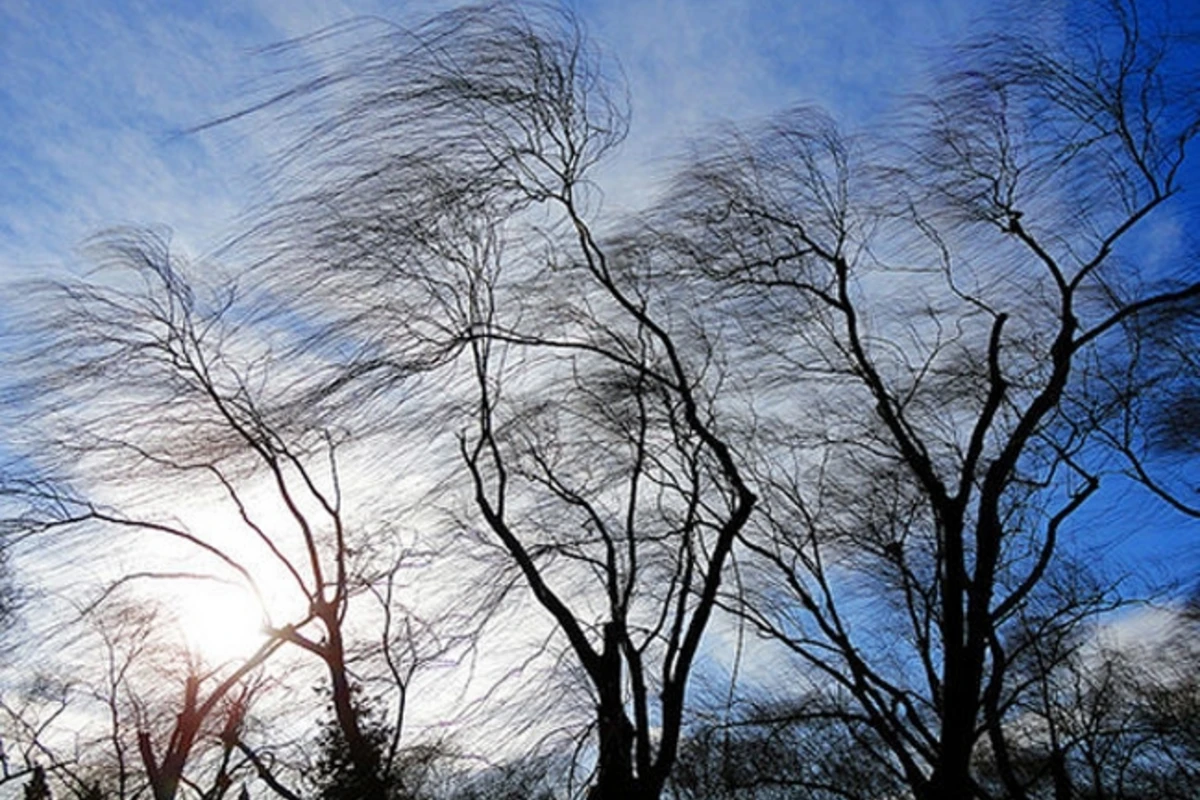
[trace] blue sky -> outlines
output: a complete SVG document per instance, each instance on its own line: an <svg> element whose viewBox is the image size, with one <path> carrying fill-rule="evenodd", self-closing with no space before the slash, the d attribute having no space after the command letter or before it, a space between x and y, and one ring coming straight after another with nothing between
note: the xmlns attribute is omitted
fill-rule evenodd
<svg viewBox="0 0 1200 800"><path fill-rule="evenodd" d="M80 3L67 0L0 0L0 272L29 276L69 259L79 242L102 227L127 223L168 225L184 245L203 251L215 246L253 196L256 174L274 143L250 128L221 128L183 137L177 132L235 109L267 65L255 49L361 14L416 20L440 4L427 2L281 0L158 2L131 0ZM894 94L917 87L927 49L961 36L981 9L977 2L822 2L683 0L581 0L575 5L601 46L620 62L630 82L634 106L633 134L611 179L632 204L684 138L702 133L714 119L756 117L795 103L821 104L840 116L864 119L884 109Z"/></svg>
<svg viewBox="0 0 1200 800"><path fill-rule="evenodd" d="M185 251L211 252L235 229L237 217L256 197L263 168L276 141L253 125L221 126L190 135L180 132L238 108L266 65L255 49L362 14L414 21L443 4L428 2L281 0L154 2L150 0L0 0L0 282L83 268L75 253L83 239L108 226L133 223L168 226ZM861 125L879 117L900 94L921 89L923 71L935 49L973 32L989 5L979 0L814 0L577 0L574 5L600 46L621 64L631 87L634 133L607 174L608 203L632 208L650 192L685 138L705 133L716 120L754 118L797 103L820 105L842 120ZM1115 533L1119 554L1150 553L1166 569L1194 570L1196 546L1179 547L1195 537L1178 518L1147 506L1133 491L1093 505L1092 521L1104 519Z"/></svg>

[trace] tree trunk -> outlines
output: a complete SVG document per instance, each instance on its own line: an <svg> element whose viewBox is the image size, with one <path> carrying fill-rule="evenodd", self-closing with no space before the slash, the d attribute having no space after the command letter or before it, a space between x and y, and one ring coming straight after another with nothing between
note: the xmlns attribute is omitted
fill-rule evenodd
<svg viewBox="0 0 1200 800"><path fill-rule="evenodd" d="M637 782L633 773L632 753L634 737L634 729L626 714L622 694L622 673L617 624L609 621L604 627L604 640L599 676L595 683L599 698L598 708L599 762L596 784L588 791L588 800L625 800L637 797Z"/></svg>
<svg viewBox="0 0 1200 800"><path fill-rule="evenodd" d="M386 800L386 788L381 771L381 754L376 746L363 733L359 710L354 701L353 690L346 673L343 648L339 628L326 619L326 626L330 639L326 652L326 662L330 673L332 698L336 720L345 742L354 773L361 800Z"/></svg>

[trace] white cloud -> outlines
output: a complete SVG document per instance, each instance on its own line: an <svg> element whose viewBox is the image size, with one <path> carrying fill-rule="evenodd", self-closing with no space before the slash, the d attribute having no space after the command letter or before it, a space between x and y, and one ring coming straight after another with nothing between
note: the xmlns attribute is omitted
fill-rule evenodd
<svg viewBox="0 0 1200 800"><path fill-rule="evenodd" d="M139 2L78 4L49 0L43 3L9 2L0 7L0 154L6 163L0 204L0 270L23 272L68 256L76 243L99 228L118 223L163 223L176 229L187 245L208 250L226 233L252 194L254 171L262 169L272 142L256 139L253 130L222 128L180 138L173 133L236 108L249 78L264 65L252 55L256 48L358 15L396 16L412 22L445 2L392 4L370 0L260 0L250 6L217 0L191 8ZM797 102L816 102L848 116L881 109L889 92L911 88L921 70L922 46L962 32L973 7L933 0L890 11L869 3L718 2L714 0L592 1L575 4L601 46L624 65L635 105L634 134L619 164L607 174L617 185L608 191L624 206L639 201L683 138L701 133L716 119L756 117Z"/></svg>

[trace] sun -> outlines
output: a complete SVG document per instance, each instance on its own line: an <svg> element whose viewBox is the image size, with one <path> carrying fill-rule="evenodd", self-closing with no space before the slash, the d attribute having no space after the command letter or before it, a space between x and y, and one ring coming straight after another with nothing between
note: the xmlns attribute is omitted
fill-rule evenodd
<svg viewBox="0 0 1200 800"><path fill-rule="evenodd" d="M175 610L184 640L189 651L206 663L215 666L248 658L264 643L266 636L262 606L254 594L242 586L218 580L194 582L180 591Z"/></svg>

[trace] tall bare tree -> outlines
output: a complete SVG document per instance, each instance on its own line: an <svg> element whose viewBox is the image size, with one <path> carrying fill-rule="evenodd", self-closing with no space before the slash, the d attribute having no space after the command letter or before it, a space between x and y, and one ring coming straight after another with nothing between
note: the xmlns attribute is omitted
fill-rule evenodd
<svg viewBox="0 0 1200 800"><path fill-rule="evenodd" d="M746 524L755 499L719 424L715 402L723 372L704 330L675 284L604 244L594 228L600 202L589 181L590 170L625 136L626 114L621 94L571 15L558 8L496 4L449 12L414 30L385 27L372 39L356 27L304 42L307 48L346 34L351 45L336 53L332 68L273 99L283 109L333 108L285 157L285 167L302 166L316 186L269 212L259 229L268 246L267 274L292 289L286 293L316 333L303 346L355 355L322 399L334 408L358 408L403 397L406 376L440 365L442 402L432 408L456 439L461 462L446 466L450 493L465 479L476 512L456 514L487 537L557 630L594 700L595 770L593 798L658 797L676 756L688 685L736 536Z"/></svg>
<svg viewBox="0 0 1200 800"><path fill-rule="evenodd" d="M929 98L884 133L849 136L818 112L800 109L760 128L718 137L680 177L645 234L664 265L679 265L712 281L712 298L738 326L741 357L729 359L758 390L752 441L764 512L742 538L761 571L756 589L740 606L759 631L796 654L811 680L832 682L854 701L846 722L871 726L876 756L898 773L918 798L988 797L971 766L982 746L994 752L1005 797L1025 798L1029 788L1012 764L1014 699L1022 688L1010 671L1020 644L1008 634L1055 568L1064 531L1109 471L1111 428L1131 399L1098 387L1105 377L1130 366L1126 352L1136 321L1157 312L1193 312L1200 300L1199 276L1188 261L1156 262L1141 240L1151 219L1186 213L1181 178L1190 144L1200 128L1191 40L1129 2L1113 2L1071 21L1067 38L1048 42L1031 31L973 42L952 57ZM1066 596L1058 613L1074 613L1082 598Z"/></svg>

